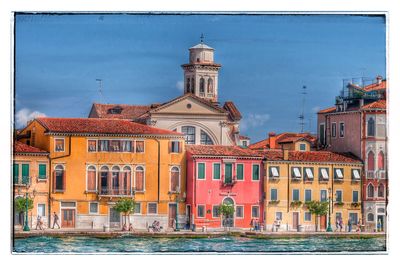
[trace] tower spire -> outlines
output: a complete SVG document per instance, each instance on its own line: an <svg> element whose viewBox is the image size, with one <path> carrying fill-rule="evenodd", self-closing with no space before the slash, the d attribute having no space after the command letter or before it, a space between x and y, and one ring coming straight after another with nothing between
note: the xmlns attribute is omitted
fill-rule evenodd
<svg viewBox="0 0 400 266"><path fill-rule="evenodd" d="M204 43L204 39L205 37L203 33L201 33L200 40L201 43Z"/></svg>

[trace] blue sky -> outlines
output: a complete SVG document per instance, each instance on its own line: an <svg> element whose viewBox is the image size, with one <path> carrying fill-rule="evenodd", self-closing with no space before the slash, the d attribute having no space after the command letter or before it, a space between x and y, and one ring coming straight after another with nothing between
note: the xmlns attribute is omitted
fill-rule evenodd
<svg viewBox="0 0 400 266"><path fill-rule="evenodd" d="M205 33L205 43L215 49L215 61L222 64L219 76L219 98L221 103L227 100L233 100L243 115L242 133L251 137L253 142L263 139L268 132L300 131L298 116L302 108L301 88L307 85L307 94L305 102L306 131L316 132L316 110L334 105L335 96L341 91L343 79L363 76L372 78L379 74L385 77L386 29L384 17L331 15L292 16L274 15L129 15L116 14L74 15L26 15L20 14L16 16L15 106L17 127L21 127L26 120L40 114L53 117L87 117L93 102L101 102L96 78L103 79L103 103L147 104L167 101L182 94L181 85L184 76L180 65L188 62L188 48L198 43L200 34Z"/></svg>

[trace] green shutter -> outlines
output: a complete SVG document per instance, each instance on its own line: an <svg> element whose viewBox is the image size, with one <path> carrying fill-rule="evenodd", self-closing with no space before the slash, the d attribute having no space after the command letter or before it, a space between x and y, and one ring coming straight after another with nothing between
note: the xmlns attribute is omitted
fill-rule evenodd
<svg viewBox="0 0 400 266"><path fill-rule="evenodd" d="M237 180L243 180L243 164L237 164Z"/></svg>
<svg viewBox="0 0 400 266"><path fill-rule="evenodd" d="M259 180L259 165L253 165L253 172L252 179L255 180Z"/></svg>
<svg viewBox="0 0 400 266"><path fill-rule="evenodd" d="M46 165L44 164L40 164L39 167L39 178L41 179L45 179L46 177Z"/></svg>
<svg viewBox="0 0 400 266"><path fill-rule="evenodd" d="M230 164L225 164L225 183L232 183L232 164L228 163Z"/></svg>
<svg viewBox="0 0 400 266"><path fill-rule="evenodd" d="M13 167L13 172L14 182L15 184L18 183L19 173L19 164L14 164Z"/></svg>
<svg viewBox="0 0 400 266"><path fill-rule="evenodd" d="M203 163L198 163L198 179L205 179L205 164Z"/></svg>
<svg viewBox="0 0 400 266"><path fill-rule="evenodd" d="M24 184L28 184L29 180L29 164L22 164L22 183Z"/></svg>
<svg viewBox="0 0 400 266"><path fill-rule="evenodd" d="M216 180L220 179L220 165L219 163L215 163L214 166L213 179L218 179Z"/></svg>

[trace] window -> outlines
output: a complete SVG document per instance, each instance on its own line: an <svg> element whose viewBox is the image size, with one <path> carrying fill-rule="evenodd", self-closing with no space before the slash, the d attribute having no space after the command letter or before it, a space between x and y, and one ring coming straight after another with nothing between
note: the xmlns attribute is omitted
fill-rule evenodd
<svg viewBox="0 0 400 266"><path fill-rule="evenodd" d="M96 168L93 166L89 166L87 169L87 191L96 191Z"/></svg>
<svg viewBox="0 0 400 266"><path fill-rule="evenodd" d="M242 206L236 206L236 218L244 218L244 207Z"/></svg>
<svg viewBox="0 0 400 266"><path fill-rule="evenodd" d="M327 168L319 168L319 179L325 181L329 180L329 169Z"/></svg>
<svg viewBox="0 0 400 266"><path fill-rule="evenodd" d="M325 123L324 125L323 123L319 125L319 142L321 145L325 145Z"/></svg>
<svg viewBox="0 0 400 266"><path fill-rule="evenodd" d="M301 177L301 169L298 167L293 167L291 168L292 172L291 170L292 174L292 178L296 179L300 179Z"/></svg>
<svg viewBox="0 0 400 266"><path fill-rule="evenodd" d="M122 140L121 143L122 152L131 152L133 151L132 146L132 141L128 140Z"/></svg>
<svg viewBox="0 0 400 266"><path fill-rule="evenodd" d="M197 217L200 218L204 218L205 216L205 206L203 205L198 205L197 208Z"/></svg>
<svg viewBox="0 0 400 266"><path fill-rule="evenodd" d="M185 137L185 143L188 144L195 144L196 137L195 136L195 127L191 126L183 126L181 129L181 130Z"/></svg>
<svg viewBox="0 0 400 266"><path fill-rule="evenodd" d="M179 179L180 175L180 171L178 167L175 166L171 168L171 178L170 185L171 183L170 191L177 192L180 190L180 184Z"/></svg>
<svg viewBox="0 0 400 266"><path fill-rule="evenodd" d="M169 152L172 153L179 153L181 152L180 143L179 141L170 141L170 145Z"/></svg>
<svg viewBox="0 0 400 266"><path fill-rule="evenodd" d="M220 214L219 209L219 205L214 205L212 208L212 217L215 218L219 217Z"/></svg>
<svg viewBox="0 0 400 266"><path fill-rule="evenodd" d="M39 174L38 178L41 179L46 179L47 177L47 173L46 169L47 165L45 164L39 164Z"/></svg>
<svg viewBox="0 0 400 266"><path fill-rule="evenodd" d="M125 166L123 169L122 176L122 182L121 186L123 187L124 194L131 194L131 168L129 166Z"/></svg>
<svg viewBox="0 0 400 266"><path fill-rule="evenodd" d="M378 197L382 198L384 197L384 193L385 189L384 184L380 183L382 184L379 184L378 189Z"/></svg>
<svg viewBox="0 0 400 266"><path fill-rule="evenodd" d="M342 219L342 213L340 212L336 212L335 215L335 221Z"/></svg>
<svg viewBox="0 0 400 266"><path fill-rule="evenodd" d="M29 164L22 164L22 184L28 185L29 183L30 169Z"/></svg>
<svg viewBox="0 0 400 266"><path fill-rule="evenodd" d="M312 199L312 191L309 189L305 189L305 202L311 201Z"/></svg>
<svg viewBox="0 0 400 266"><path fill-rule="evenodd" d="M340 122L339 127L339 137L342 137L340 138L344 137L345 133L345 126L344 122Z"/></svg>
<svg viewBox="0 0 400 266"><path fill-rule="evenodd" d="M277 166L273 166L269 167L269 174L270 178L279 178L279 172L280 168Z"/></svg>
<svg viewBox="0 0 400 266"><path fill-rule="evenodd" d="M99 207L98 202L89 202L89 213L92 214L98 214L98 209Z"/></svg>
<svg viewBox="0 0 400 266"><path fill-rule="evenodd" d="M259 206L252 206L252 218L259 218Z"/></svg>
<svg viewBox="0 0 400 266"><path fill-rule="evenodd" d="M375 161L374 154L371 150L368 154L368 160L367 158L368 164L368 171L374 171L375 169Z"/></svg>
<svg viewBox="0 0 400 266"><path fill-rule="evenodd" d="M101 194L108 194L108 178L109 168L106 166L102 166L100 169L100 178Z"/></svg>
<svg viewBox="0 0 400 266"><path fill-rule="evenodd" d="M134 210L134 214L141 214L141 203L136 202L135 205Z"/></svg>
<svg viewBox="0 0 400 266"><path fill-rule="evenodd" d="M338 180L339 179L343 179L344 175L343 177L343 169L341 168L334 168L334 178Z"/></svg>
<svg viewBox="0 0 400 266"><path fill-rule="evenodd" d="M201 180L205 179L205 163L198 163L197 166L198 170L197 168L197 179L201 179Z"/></svg>
<svg viewBox="0 0 400 266"><path fill-rule="evenodd" d="M195 80L192 76L191 81L191 93L193 93L194 95L195 91Z"/></svg>
<svg viewBox="0 0 400 266"><path fill-rule="evenodd" d="M375 136L375 119L372 117L371 116L368 120L367 125L367 136L373 136L371 137Z"/></svg>
<svg viewBox="0 0 400 266"><path fill-rule="evenodd" d="M242 146L245 147L249 146L248 145L248 141L247 140L243 140L242 142Z"/></svg>
<svg viewBox="0 0 400 266"><path fill-rule="evenodd" d="M303 144L303 143L299 145L300 151L306 151L306 144Z"/></svg>
<svg viewBox="0 0 400 266"><path fill-rule="evenodd" d="M357 191L353 191L352 194L352 202L356 203L360 200L358 198L359 192Z"/></svg>
<svg viewBox="0 0 400 266"><path fill-rule="evenodd" d="M190 91L190 78L187 78L186 81L186 92L189 93Z"/></svg>
<svg viewBox="0 0 400 266"><path fill-rule="evenodd" d="M144 141L136 141L136 152L139 153L144 153L145 149L144 145Z"/></svg>
<svg viewBox="0 0 400 266"><path fill-rule="evenodd" d="M98 151L102 152L106 152L109 151L109 141L107 140L99 140L98 143Z"/></svg>
<svg viewBox="0 0 400 266"><path fill-rule="evenodd" d="M340 190L336 190L336 194L335 192L336 197L335 201L338 202L342 202L343 201L342 194L343 192Z"/></svg>
<svg viewBox="0 0 400 266"><path fill-rule="evenodd" d="M202 93L204 96L205 88L205 81L203 77L201 77L200 80L200 87L199 91L201 95Z"/></svg>
<svg viewBox="0 0 400 266"><path fill-rule="evenodd" d="M310 167L305 167L303 168L304 174L304 178L307 179L312 180L314 177L314 168Z"/></svg>
<svg viewBox="0 0 400 266"><path fill-rule="evenodd" d="M252 180L259 180L259 165L253 165L252 168Z"/></svg>
<svg viewBox="0 0 400 266"><path fill-rule="evenodd" d="M111 114L121 114L122 110L123 109L119 106L115 106L115 107L108 109L108 113Z"/></svg>
<svg viewBox="0 0 400 266"><path fill-rule="evenodd" d="M305 212L304 215L304 221L308 222L311 221L311 212Z"/></svg>
<svg viewBox="0 0 400 266"><path fill-rule="evenodd" d="M55 139L55 151L58 152L63 152L64 150L64 139Z"/></svg>
<svg viewBox="0 0 400 266"><path fill-rule="evenodd" d="M333 122L331 125L331 134L332 138L336 138L336 122Z"/></svg>
<svg viewBox="0 0 400 266"><path fill-rule="evenodd" d="M88 140L88 152L96 152L97 141L95 140Z"/></svg>
<svg viewBox="0 0 400 266"><path fill-rule="evenodd" d="M135 170L135 191L143 192L145 189L145 187L144 182L145 184L144 168L141 166L137 166Z"/></svg>
<svg viewBox="0 0 400 266"><path fill-rule="evenodd" d="M277 189L271 189L271 193L270 198L271 201L277 201L278 197L277 193L278 193Z"/></svg>
<svg viewBox="0 0 400 266"><path fill-rule="evenodd" d="M214 93L213 90L213 81L210 77L208 80L207 91L208 94L212 94Z"/></svg>
<svg viewBox="0 0 400 266"><path fill-rule="evenodd" d="M208 134L202 130L201 131L201 137L200 144L203 145L213 145L213 141L212 140Z"/></svg>
<svg viewBox="0 0 400 266"><path fill-rule="evenodd" d="M282 221L283 217L282 212L276 212L275 215L275 219L278 220Z"/></svg>
<svg viewBox="0 0 400 266"><path fill-rule="evenodd" d="M356 213L349 213L349 218L352 224L353 225L357 225L358 221L358 214Z"/></svg>
<svg viewBox="0 0 400 266"><path fill-rule="evenodd" d="M224 164L224 183L229 184L233 182L233 176L232 172L233 168L233 164L231 163L228 163Z"/></svg>
<svg viewBox="0 0 400 266"><path fill-rule="evenodd" d="M13 179L15 184L19 183L19 164L13 164Z"/></svg>
<svg viewBox="0 0 400 266"><path fill-rule="evenodd" d="M355 180L360 180L360 171L357 169L352 169L352 179Z"/></svg>
<svg viewBox="0 0 400 266"><path fill-rule="evenodd" d="M381 150L378 155L378 169L380 170L384 170L385 163L384 160L385 160L384 157L385 157L383 152Z"/></svg>
<svg viewBox="0 0 400 266"><path fill-rule="evenodd" d="M157 214L157 203L148 203L148 208L147 213L150 214Z"/></svg>
<svg viewBox="0 0 400 266"><path fill-rule="evenodd" d="M65 189L65 174L64 167L61 165L57 165L55 168L55 174L54 187L54 191L64 191Z"/></svg>
<svg viewBox="0 0 400 266"><path fill-rule="evenodd" d="M220 163L214 163L213 166L213 180L219 180L220 178Z"/></svg>
<svg viewBox="0 0 400 266"><path fill-rule="evenodd" d="M76 202L61 202L61 207L64 208L75 208L76 206Z"/></svg>
<svg viewBox="0 0 400 266"><path fill-rule="evenodd" d="M320 201L323 202L327 201L327 190L321 190L320 193Z"/></svg>
<svg viewBox="0 0 400 266"><path fill-rule="evenodd" d="M372 213L368 213L367 216L367 221L370 222L374 222L374 214Z"/></svg>
<svg viewBox="0 0 400 266"><path fill-rule="evenodd" d="M244 178L244 165L242 164L237 164L236 167L236 176L237 180L243 180Z"/></svg>
<svg viewBox="0 0 400 266"><path fill-rule="evenodd" d="M367 197L372 198L374 197L374 186L371 184L369 184L367 188Z"/></svg>
<svg viewBox="0 0 400 266"><path fill-rule="evenodd" d="M45 213L45 206L47 205L43 204L38 204L37 211L37 215L42 216L40 217L44 217L46 216Z"/></svg>
<svg viewBox="0 0 400 266"><path fill-rule="evenodd" d="M299 201L300 199L299 189L293 189L292 194L292 201Z"/></svg>

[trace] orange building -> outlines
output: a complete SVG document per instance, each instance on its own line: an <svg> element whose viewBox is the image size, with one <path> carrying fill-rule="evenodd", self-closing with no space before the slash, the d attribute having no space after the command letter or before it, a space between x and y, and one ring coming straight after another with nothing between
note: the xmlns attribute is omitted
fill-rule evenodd
<svg viewBox="0 0 400 266"><path fill-rule="evenodd" d="M27 192L29 198L33 199L33 208L28 213L28 226L35 229L39 215L44 225L47 226L49 214L48 206L49 194L49 161L48 157L49 153L43 150L30 146L16 140L13 147L13 185L14 199L21 198L19 197L25 198ZM24 226L25 217L24 212L19 212L14 207L14 225L17 230Z"/></svg>
<svg viewBox="0 0 400 266"><path fill-rule="evenodd" d="M113 228L120 228L123 222L121 215L113 207L118 199L126 197L135 199L136 204L134 212L130 218L134 228L145 228L155 220L159 221L164 228L172 227L177 211L179 215L178 221L183 225L185 218L185 164L184 141L182 134L173 131L158 129L125 120L111 119L81 118L37 118L20 132L21 141L34 143L36 147L48 151L50 155L51 183L50 208L51 213L57 213L60 218L60 227L65 228L79 228L94 229L109 226Z"/></svg>
<svg viewBox="0 0 400 266"><path fill-rule="evenodd" d="M306 151L315 150L316 142L316 137L309 133L294 133L288 132L277 134L275 132L271 132L268 134L268 138L249 145L249 148L255 150L280 149L295 150L302 151Z"/></svg>

